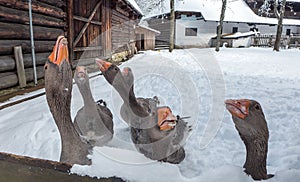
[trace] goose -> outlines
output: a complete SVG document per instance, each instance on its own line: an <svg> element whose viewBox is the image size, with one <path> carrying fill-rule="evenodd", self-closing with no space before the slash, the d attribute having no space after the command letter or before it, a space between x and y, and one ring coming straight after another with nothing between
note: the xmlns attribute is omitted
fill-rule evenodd
<svg viewBox="0 0 300 182"><path fill-rule="evenodd" d="M74 80L78 87L84 102L84 106L78 111L75 117L74 122L75 128L81 136L88 141L91 145L96 146L102 146L106 144L113 138L114 131L113 128L113 116L110 110L104 105L98 104L100 103L95 102L90 89L89 78L86 68L83 66L77 66L74 76Z"/></svg>
<svg viewBox="0 0 300 182"><path fill-rule="evenodd" d="M137 99L134 92L133 75L127 75L133 79L123 78L126 76L126 70L122 73L119 68L115 65L97 58L96 63L107 81L114 87L124 101L121 112L125 112L127 116L124 118L131 128L131 138L137 149L140 152L150 159L174 164L178 164L184 160L185 156L185 151L183 147L186 137L191 130L183 119L172 114L172 110L167 106L157 107L158 103L156 99L142 98ZM131 68L127 74L132 74Z"/></svg>
<svg viewBox="0 0 300 182"><path fill-rule="evenodd" d="M72 121L70 111L72 88L72 70L69 62L68 51L67 39L63 36L59 36L53 49L53 51L48 58L46 62L44 67L45 73L45 85L46 99L52 115L59 131L61 139L61 143L62 147L61 151L60 162L63 162L71 164L91 164L91 161L87 157L91 149L91 145L81 140L80 136L77 131L76 131Z"/></svg>
<svg viewBox="0 0 300 182"><path fill-rule="evenodd" d="M225 101L226 109L232 114L232 119L239 134L246 147L246 160L244 164L244 172L249 175L255 180L265 180L270 178L274 176L273 174L267 174L266 164L268 149L268 145L269 133L267 123L261 106L258 102L254 100L246 99L234 100L230 99Z"/></svg>

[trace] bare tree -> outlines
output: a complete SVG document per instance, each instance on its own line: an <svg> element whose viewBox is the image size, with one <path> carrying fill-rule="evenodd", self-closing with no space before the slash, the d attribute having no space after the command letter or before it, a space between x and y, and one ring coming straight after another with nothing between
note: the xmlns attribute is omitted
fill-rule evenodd
<svg viewBox="0 0 300 182"><path fill-rule="evenodd" d="M275 51L279 51L280 43L283 27L282 23L283 21L284 14L285 12L286 0L282 0L281 5L279 5L279 4L278 0L275 0L274 5L274 13L278 20L277 30L275 42L273 50ZM280 11L279 13L278 11L278 7L280 6Z"/></svg>
<svg viewBox="0 0 300 182"><path fill-rule="evenodd" d="M216 46L215 50L218 52L219 51L220 43L221 35L223 27L223 22L225 15L227 0L222 0L222 8L221 12L219 26L218 24L217 31L217 39Z"/></svg>
<svg viewBox="0 0 300 182"><path fill-rule="evenodd" d="M165 0L136 0L137 3L139 7L140 7L144 14L146 14L146 15L152 11L154 10L152 9L157 9L157 7L159 7L163 8L163 4L167 1Z"/></svg>
<svg viewBox="0 0 300 182"><path fill-rule="evenodd" d="M174 48L174 44L175 28L175 17L174 2L175 4L174 0L170 0L170 31L169 46L169 52L172 52Z"/></svg>

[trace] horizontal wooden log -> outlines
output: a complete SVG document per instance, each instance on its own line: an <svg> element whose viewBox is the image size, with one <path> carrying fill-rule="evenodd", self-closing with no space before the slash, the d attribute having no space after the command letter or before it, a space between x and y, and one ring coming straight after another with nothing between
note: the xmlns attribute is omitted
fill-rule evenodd
<svg viewBox="0 0 300 182"><path fill-rule="evenodd" d="M15 60L13 56L0 56L0 72L4 72L16 70L16 64ZM44 65L47 59L50 54L50 52L48 53L43 53L35 54L36 60L36 65ZM25 54L23 55L24 67L27 68L31 67L33 66L31 54Z"/></svg>
<svg viewBox="0 0 300 182"><path fill-rule="evenodd" d="M32 3L32 12L42 14L48 15L59 18L63 19L66 18L66 14L62 9L43 3L36 0L33 0ZM23 10L28 10L29 8L28 1L12 0L0 0L0 5L11 8Z"/></svg>
<svg viewBox="0 0 300 182"><path fill-rule="evenodd" d="M5 22L11 22L25 24L29 24L29 16L28 11L19 10L0 6L0 21ZM66 22L60 19L44 15L36 14L38 13L33 13L32 18L33 16L33 25L40 25L50 27L62 27L62 28L66 26Z"/></svg>
<svg viewBox="0 0 300 182"><path fill-rule="evenodd" d="M0 22L0 38L5 39L13 39L30 40L30 32L29 25L22 25L18 24L6 23ZM56 28L49 28L38 26L34 26L33 29L34 39L37 40L52 40L56 39L59 35L64 35L64 30Z"/></svg>
<svg viewBox="0 0 300 182"><path fill-rule="evenodd" d="M15 86L19 85L18 84L18 78L16 73L12 72L8 72L6 73L0 73L0 89L4 89L9 88Z"/></svg>
<svg viewBox="0 0 300 182"><path fill-rule="evenodd" d="M21 46L22 47L22 51L24 54L32 52L30 40L0 40L0 55L12 55L13 53L13 47L17 46ZM52 51L55 44L55 39L52 41L36 41L34 42L35 46L35 51L36 53L40 53L51 52Z"/></svg>
<svg viewBox="0 0 300 182"><path fill-rule="evenodd" d="M39 1L47 4L50 5L57 7L62 8L66 7L66 2L68 1L58 0L39 0Z"/></svg>
<svg viewBox="0 0 300 182"><path fill-rule="evenodd" d="M17 86L19 82L18 81L17 73L15 72L6 72L4 73L0 73L0 89L4 89L9 88L15 86ZM32 82L34 79L34 77L33 68L28 68L26 69L25 70L26 80L27 84L28 82ZM37 78L40 79L44 77L44 67L42 66L38 66L37 68L36 66L37 74Z"/></svg>

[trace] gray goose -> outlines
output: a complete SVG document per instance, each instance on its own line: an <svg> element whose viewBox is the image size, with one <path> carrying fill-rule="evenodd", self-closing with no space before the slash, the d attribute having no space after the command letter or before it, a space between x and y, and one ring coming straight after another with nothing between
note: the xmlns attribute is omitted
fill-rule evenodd
<svg viewBox="0 0 300 182"><path fill-rule="evenodd" d="M157 106L157 99L143 99L141 98L137 99L134 93L133 86L133 75L129 75L133 72L124 70L123 74L117 66L108 62L98 59L96 61L105 78L116 90L124 101L121 111L127 113L122 115L127 115L124 119L129 125L131 129L131 138L138 151L142 153L147 157L151 159L170 163L177 164L184 160L185 156L185 152L183 145L190 130L185 121L179 117L174 116L170 108L166 106L160 107ZM126 73L130 78L126 78Z"/></svg>
<svg viewBox="0 0 300 182"><path fill-rule="evenodd" d="M68 52L67 39L63 36L59 36L53 49L53 51L50 55L44 67L45 71L45 89L47 102L60 134L62 146L60 161L71 164L90 164L91 162L87 157L91 148L89 144L81 140L80 136L76 130L71 119L70 109L72 88L72 72L68 56Z"/></svg>
<svg viewBox="0 0 300 182"><path fill-rule="evenodd" d="M74 76L74 80L78 87L84 102L84 106L78 111L75 117L74 122L75 127L79 134L93 146L103 146L113 138L114 131L113 128L113 118L112 114L108 108L104 105L95 102L90 89L89 78L86 68L83 66L77 66Z"/></svg>
<svg viewBox="0 0 300 182"><path fill-rule="evenodd" d="M227 110L231 113L232 119L239 134L246 147L246 160L244 164L244 172L249 175L255 180L265 180L275 176L271 174L267 174L266 163L267 158L268 146L269 133L267 123L261 106L258 102L254 100L244 99L239 100L226 100L225 102Z"/></svg>

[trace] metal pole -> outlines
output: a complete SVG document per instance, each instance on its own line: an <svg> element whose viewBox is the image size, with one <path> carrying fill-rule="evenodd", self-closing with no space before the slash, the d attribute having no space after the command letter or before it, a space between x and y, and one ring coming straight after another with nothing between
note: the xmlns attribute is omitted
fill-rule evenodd
<svg viewBox="0 0 300 182"><path fill-rule="evenodd" d="M37 76L36 67L35 52L34 40L33 33L32 15L32 6L31 2L33 1L29 0L28 0L29 4L29 11L30 27L30 34L31 40L32 56L33 65L34 75L34 84L37 85Z"/></svg>

